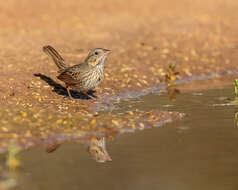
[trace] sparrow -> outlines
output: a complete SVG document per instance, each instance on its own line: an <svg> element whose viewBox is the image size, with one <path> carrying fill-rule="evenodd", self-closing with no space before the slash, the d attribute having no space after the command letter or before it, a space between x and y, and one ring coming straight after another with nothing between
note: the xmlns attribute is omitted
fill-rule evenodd
<svg viewBox="0 0 238 190"><path fill-rule="evenodd" d="M93 89L99 85L104 79L104 63L108 55L111 51L106 49L101 48L97 48L89 52L88 56L86 58L82 63L74 65L75 66L69 66L56 50L51 46L48 45L43 47L43 51L51 58L58 68L58 73L60 74L56 77L60 80L64 82L69 96L72 100L71 92L70 94L70 89L77 90L78 90L87 95L88 95L88 91Z"/></svg>

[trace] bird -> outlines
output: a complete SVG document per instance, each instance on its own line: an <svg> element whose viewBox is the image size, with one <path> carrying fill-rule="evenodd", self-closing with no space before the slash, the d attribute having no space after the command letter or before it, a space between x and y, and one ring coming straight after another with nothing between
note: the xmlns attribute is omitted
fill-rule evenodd
<svg viewBox="0 0 238 190"><path fill-rule="evenodd" d="M44 52L51 58L58 68L58 73L60 74L56 77L60 80L64 82L67 90L68 96L72 99L73 99L70 92L70 89L77 90L78 90L87 95L89 96L88 91L93 89L99 85L104 79L104 63L108 55L108 54L112 51L107 49L101 48L96 48L89 52L89 53L85 60L81 63L71 66L65 62L65 61L61 56L52 46L48 45L44 46L43 47L43 52Z"/></svg>
<svg viewBox="0 0 238 190"><path fill-rule="evenodd" d="M112 161L112 159L109 154L106 147L106 138L104 137L100 137L92 136L94 137L90 137L89 139L84 142L85 141L76 140L76 143L77 142L85 144L87 146L87 150L91 157L93 159L97 162L103 163ZM75 140L66 140L60 142L56 141L51 144L50 144L47 146L45 151L48 153L51 153L58 149L61 145L70 142L74 142Z"/></svg>
<svg viewBox="0 0 238 190"><path fill-rule="evenodd" d="M106 144L106 138L104 137L92 137L90 143L90 145L88 147L88 151L93 159L97 162L103 163L104 162L108 162L112 161L112 160L108 152L107 153Z"/></svg>

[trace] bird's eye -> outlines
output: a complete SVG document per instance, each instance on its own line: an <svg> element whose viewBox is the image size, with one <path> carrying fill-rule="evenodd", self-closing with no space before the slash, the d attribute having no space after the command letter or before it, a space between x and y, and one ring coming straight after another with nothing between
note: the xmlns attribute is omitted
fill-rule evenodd
<svg viewBox="0 0 238 190"><path fill-rule="evenodd" d="M95 52L95 55L98 55L98 52Z"/></svg>

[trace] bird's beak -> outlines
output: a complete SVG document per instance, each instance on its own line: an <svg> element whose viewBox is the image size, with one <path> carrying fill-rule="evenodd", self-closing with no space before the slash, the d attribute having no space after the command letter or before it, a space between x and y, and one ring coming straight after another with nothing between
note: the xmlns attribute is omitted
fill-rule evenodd
<svg viewBox="0 0 238 190"><path fill-rule="evenodd" d="M112 160L112 158L108 155L106 159L106 161L107 161L111 162Z"/></svg>
<svg viewBox="0 0 238 190"><path fill-rule="evenodd" d="M106 55L110 53L112 51L110 50L104 49L104 52Z"/></svg>
<svg viewBox="0 0 238 190"><path fill-rule="evenodd" d="M111 162L112 160L112 159L106 151L105 155L102 156L100 160L100 161L97 162Z"/></svg>

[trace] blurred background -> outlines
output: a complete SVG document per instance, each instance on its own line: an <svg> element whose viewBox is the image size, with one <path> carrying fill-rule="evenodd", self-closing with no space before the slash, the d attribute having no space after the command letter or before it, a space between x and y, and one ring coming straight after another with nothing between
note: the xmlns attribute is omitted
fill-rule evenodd
<svg viewBox="0 0 238 190"><path fill-rule="evenodd" d="M233 61L237 57L232 48L236 47L237 41L237 11L238 3L234 0L222 1L224 0L169 0L165 1L161 0L132 0L128 1L124 0L117 0L113 1L107 0L96 1L92 0L85 1L81 0L58 0L50 1L44 0L40 1L22 0L23 1L12 0L1 2L0 11L0 71L2 75L13 75L17 73L18 77L24 80L31 77L31 73L43 71L49 74L49 71L56 69L53 63L46 63L46 56L42 53L41 49L43 45L49 44L53 46L62 53L65 58L73 63L75 63L84 58L89 50L98 47L102 47L110 49L114 52L110 58L112 63L107 65L108 69L107 75L116 76L116 72L124 67L134 73L139 73L142 67L144 73L153 72L153 67L158 74L158 68L165 68L173 61L179 62L187 75L191 75L198 70L203 73L220 72L228 69L232 70L237 66L231 65ZM110 83L109 78L105 83ZM186 71L185 67L189 67ZM3 76L0 79L4 80Z"/></svg>

